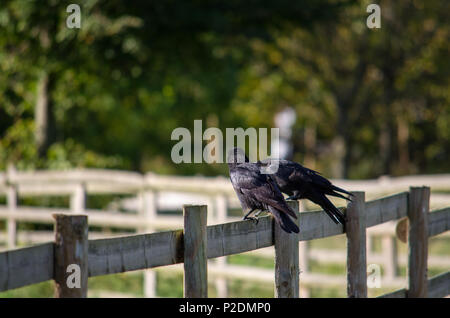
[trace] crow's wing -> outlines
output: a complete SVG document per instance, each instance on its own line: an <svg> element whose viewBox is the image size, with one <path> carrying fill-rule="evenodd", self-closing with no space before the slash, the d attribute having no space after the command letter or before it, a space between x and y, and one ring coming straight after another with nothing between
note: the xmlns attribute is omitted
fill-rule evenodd
<svg viewBox="0 0 450 318"><path fill-rule="evenodd" d="M260 174L258 168L256 169L248 164L242 164L230 171L230 178L233 185L241 189L252 189L264 185L265 181L264 176Z"/></svg>
<svg viewBox="0 0 450 318"><path fill-rule="evenodd" d="M296 218L295 214L286 203L276 183L270 175L266 174L261 174L258 165L244 163L234 168L230 175L233 186L245 196L252 196L258 201L278 209Z"/></svg>
<svg viewBox="0 0 450 318"><path fill-rule="evenodd" d="M290 182L301 183L314 183L314 181L310 174L308 170L300 165L297 166L291 165L289 166L288 166L290 170L290 175L289 173L288 179Z"/></svg>
<svg viewBox="0 0 450 318"><path fill-rule="evenodd" d="M294 218L297 218L296 214L292 210L287 204L277 185L269 175L260 175L259 181L266 180L263 184L256 186L252 188L244 189L240 190L246 195L251 195L257 200L267 205L275 208L283 212L288 214Z"/></svg>
<svg viewBox="0 0 450 318"><path fill-rule="evenodd" d="M345 197L334 191L336 191L341 192L351 196L353 195L347 191L343 189L333 185L330 181L315 171L310 169L305 168L303 168L308 170L307 173L310 177L312 179L312 183L323 190L326 193L332 195L338 196L340 197L348 200L349 199Z"/></svg>
<svg viewBox="0 0 450 318"><path fill-rule="evenodd" d="M230 179L233 187L239 199L244 210L252 208L252 197L249 197L248 194L244 193L246 189L253 189L263 185L262 179L258 177L258 175L251 166L245 167L243 165L247 166L249 164L241 164L230 169Z"/></svg>
<svg viewBox="0 0 450 318"><path fill-rule="evenodd" d="M352 194L345 190L335 186L327 179L319 174L321 173L314 170L304 167L297 163L292 163L296 166L289 177L290 182L304 183L306 187L308 184L315 189L323 192L323 193L336 196L349 200L349 199L334 191L338 191L350 195Z"/></svg>
<svg viewBox="0 0 450 318"><path fill-rule="evenodd" d="M279 165L278 170L276 173L277 177L286 182L292 183L296 183L313 182L308 172L309 169L305 168L299 164L288 160L272 159L273 160L277 160ZM268 166L271 160L267 159L257 163L260 165L263 166Z"/></svg>

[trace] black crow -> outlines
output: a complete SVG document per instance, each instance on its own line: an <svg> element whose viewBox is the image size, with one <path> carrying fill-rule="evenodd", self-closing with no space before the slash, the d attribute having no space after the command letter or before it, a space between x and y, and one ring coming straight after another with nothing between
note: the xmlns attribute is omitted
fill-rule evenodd
<svg viewBox="0 0 450 318"><path fill-rule="evenodd" d="M234 148L228 152L227 160L231 182L244 211L250 210L244 217L244 219L252 219L248 216L255 210L268 211L273 215L276 221L285 232L289 233L293 232L298 233L300 228L290 219L288 215L297 218L296 214L287 204L276 183L269 174L261 174L259 165L255 163L250 163L242 149L238 148Z"/></svg>
<svg viewBox="0 0 450 318"><path fill-rule="evenodd" d="M342 193L352 196L352 194L343 189L335 186L328 180L322 176L316 171L307 168L295 162L287 160L278 160L278 168L277 172L273 174L273 178L277 183L281 191L290 196L286 199L296 200L301 199L307 199L321 206L334 222L344 224L345 222L345 217L340 210L335 207L325 195L329 195L345 199L351 201L351 199L341 194ZM270 162L266 160L259 163L261 165L266 165Z"/></svg>

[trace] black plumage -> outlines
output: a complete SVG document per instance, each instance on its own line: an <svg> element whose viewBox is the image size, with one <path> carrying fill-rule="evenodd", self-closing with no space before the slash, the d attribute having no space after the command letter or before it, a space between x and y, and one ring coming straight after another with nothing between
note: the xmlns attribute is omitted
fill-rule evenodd
<svg viewBox="0 0 450 318"><path fill-rule="evenodd" d="M233 148L229 153L227 159L231 182L244 211L249 211L243 219L248 219L249 214L256 210L269 211L283 230L289 233L293 232L298 234L299 228L289 217L297 218L295 213L287 204L281 192L272 176L268 174L261 174L260 167L257 163L250 163L248 159L241 148Z"/></svg>
<svg viewBox="0 0 450 318"><path fill-rule="evenodd" d="M307 168L295 162L287 160L277 160L278 166L277 172L273 174L273 177L282 192L290 196L288 199L298 200L299 199L307 199L321 206L334 222L344 224L345 222L345 216L340 210L336 208L326 196L327 195L338 197L351 201L351 199L341 194L343 193L351 196L351 194L345 190L333 185L331 182L322 176L316 171ZM267 160L259 163L261 165L266 165L270 162Z"/></svg>

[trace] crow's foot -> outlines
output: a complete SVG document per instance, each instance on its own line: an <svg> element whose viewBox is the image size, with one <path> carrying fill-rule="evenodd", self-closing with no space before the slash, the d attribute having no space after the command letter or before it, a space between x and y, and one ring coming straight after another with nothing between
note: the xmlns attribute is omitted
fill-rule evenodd
<svg viewBox="0 0 450 318"><path fill-rule="evenodd" d="M252 220L256 222L257 225L259 221L260 220L256 217L254 217L246 216L242 219L245 220Z"/></svg>

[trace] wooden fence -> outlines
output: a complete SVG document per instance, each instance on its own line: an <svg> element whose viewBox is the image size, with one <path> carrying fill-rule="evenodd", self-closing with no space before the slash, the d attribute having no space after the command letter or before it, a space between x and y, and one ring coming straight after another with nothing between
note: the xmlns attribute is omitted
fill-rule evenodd
<svg viewBox="0 0 450 318"><path fill-rule="evenodd" d="M45 242L52 239L52 232L40 232L17 231L17 223L24 222L52 224L52 213L84 213L89 215L89 224L103 228L112 227L127 231L131 229L139 233L148 233L168 229L174 229L183 226L183 220L177 215L166 215L158 212L168 208L163 206L173 202L172 198L167 196L167 190L187 194L190 201L208 205L208 224L218 224L241 219L227 215L230 208L238 207L239 203L228 179L223 177L184 177L162 176L151 173L143 174L132 172L111 170L89 169L61 171L17 171L12 167L5 173L0 172L0 195L6 195L6 206L0 206L0 220L6 220L6 232L0 234L0 239L7 242L9 248L15 247L16 241L26 239L27 243ZM398 264L403 265L407 263L405 256L397 257L396 241L393 235L395 228L395 220L367 229L367 261L384 265L383 286L396 289L405 283L397 275ZM337 185L352 190L365 190L367 198L409 189L408 185L430 184L435 190L450 190L450 175L423 175L394 178L383 177L372 180L333 180ZM308 295L310 286L335 286L345 284L345 277L327 275L309 272L308 259L315 259L324 262L346 262L346 254L339 251L309 249L309 241L299 241L300 264L302 271L302 295ZM214 258L209 267L218 295L223 298L228 296L227 279L248 279L266 282L274 280L270 270L232 265L227 262L227 257ZM126 208L129 213L120 213L116 206L103 210L87 209L88 195L129 194L136 204L131 208ZM19 205L19 197L32 197L49 196L69 196L69 208L56 208L25 206ZM156 297L156 272L152 269L144 271L144 296L149 297ZM383 254L371 253L372 236L383 235ZM450 202L450 195L432 193L432 201L439 206L448 206ZM450 263L450 257L432 255L429 259L430 265L438 264L445 267ZM264 248L249 252L267 257L274 257L274 248ZM90 232L90 238L103 238L111 234ZM172 266L165 269L183 270L181 266ZM177 208L181 210L181 202Z"/></svg>
<svg viewBox="0 0 450 318"><path fill-rule="evenodd" d="M349 297L367 297L366 229L375 225L407 217L409 223L408 238L408 287L382 297L443 297L450 294L450 271L428 280L427 274L428 238L448 231L450 224L450 207L429 212L430 189L426 187L413 188L409 191L376 200L364 202L364 192L355 193L355 199L346 208L348 220L345 226L334 224L324 211L299 213L297 202L288 202L298 213L300 233L288 235L280 230L271 216L261 217L258 223L251 221L239 221L207 226L207 208L203 206L184 206L184 230L169 231L105 239L87 240L87 215L56 215L55 241L39 245L0 253L0 291L8 290L53 279L56 283L56 297L85 297L87 293L88 277L152 268L184 262L184 296L189 297L207 297L207 259L246 252L270 246L275 246L275 296L280 297L298 297L302 279L299 269L300 258L298 246L301 242L345 233L348 239L347 250L347 293ZM67 267L72 264L78 264L82 276L80 289L68 288L67 282L68 276Z"/></svg>

